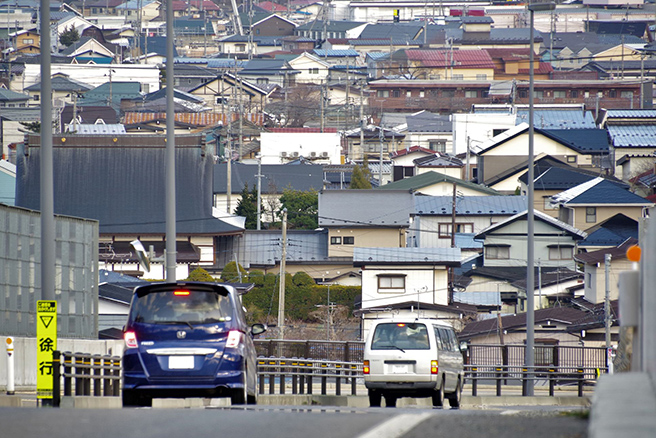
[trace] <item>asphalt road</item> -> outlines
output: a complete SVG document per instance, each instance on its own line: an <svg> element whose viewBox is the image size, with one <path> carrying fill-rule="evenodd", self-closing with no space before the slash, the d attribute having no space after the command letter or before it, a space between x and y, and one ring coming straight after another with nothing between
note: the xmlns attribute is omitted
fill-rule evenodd
<svg viewBox="0 0 656 438"><path fill-rule="evenodd" d="M548 437L579 438L587 436L587 421L549 409L531 408L519 408L492 410L457 410L362 408L257 406L252 408L142 409L86 410L79 409L27 408L0 408L0 436L23 438L129 438L160 438L171 437L182 438L229 437L250 438L421 438L436 437L537 438Z"/></svg>

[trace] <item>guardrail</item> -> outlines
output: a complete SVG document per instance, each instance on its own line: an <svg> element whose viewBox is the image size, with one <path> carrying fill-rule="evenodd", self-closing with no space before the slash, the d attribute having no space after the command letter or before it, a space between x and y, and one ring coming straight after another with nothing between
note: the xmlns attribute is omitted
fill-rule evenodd
<svg viewBox="0 0 656 438"><path fill-rule="evenodd" d="M539 366L535 367L492 365L465 365L465 379L471 384L472 396L477 396L478 384L482 381L495 383L496 389L496 396L502 396L502 386L510 386L510 382L515 382L522 386L522 395L526 397L529 383L533 381L534 383L545 382L549 384L549 396L554 396L556 385L576 385L578 390L578 396L582 398L585 385L595 385L598 376L603 370L604 374L607 369L575 367L549 367Z"/></svg>
<svg viewBox="0 0 656 438"><path fill-rule="evenodd" d="M357 379L363 377L362 370L362 363L354 362L276 358L258 358L259 393L264 394L268 386L268 394L276 394L276 386L278 390L277 394L286 394L288 386L293 394L314 394L314 382L320 382L320 395L328 395L328 388L334 389L334 395L342 395L342 382L350 385L350 395L357 395Z"/></svg>
<svg viewBox="0 0 656 438"><path fill-rule="evenodd" d="M53 406L58 407L61 402L61 382L63 377L63 396L119 396L121 383L121 358L117 356L92 355L87 353L77 353L53 351ZM91 390L93 386L93 394Z"/></svg>

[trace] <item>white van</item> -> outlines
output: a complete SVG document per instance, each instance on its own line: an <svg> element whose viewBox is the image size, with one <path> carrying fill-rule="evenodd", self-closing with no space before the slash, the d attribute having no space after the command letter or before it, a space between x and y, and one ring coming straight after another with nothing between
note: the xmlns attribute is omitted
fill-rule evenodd
<svg viewBox="0 0 656 438"><path fill-rule="evenodd" d="M433 406L438 408L443 406L444 398L448 398L451 408L459 408L464 380L464 370L463 359L455 332L451 326L439 320L407 318L403 319L381 319L374 322L365 345L364 356L364 378L368 393L371 407L380 407L383 396L387 407L394 407L399 397L431 397Z"/></svg>

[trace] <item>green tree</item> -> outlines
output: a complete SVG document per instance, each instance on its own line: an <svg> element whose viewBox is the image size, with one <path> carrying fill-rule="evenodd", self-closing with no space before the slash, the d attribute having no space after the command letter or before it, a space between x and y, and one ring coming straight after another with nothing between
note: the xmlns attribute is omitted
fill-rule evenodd
<svg viewBox="0 0 656 438"><path fill-rule="evenodd" d="M353 171L349 188L352 189L371 189L372 187L371 183L366 177L361 165L356 165L353 170Z"/></svg>
<svg viewBox="0 0 656 438"><path fill-rule="evenodd" d="M71 25L59 34L59 40L61 44L67 47L80 40L80 36L78 31Z"/></svg>
<svg viewBox="0 0 656 438"><path fill-rule="evenodd" d="M235 283L240 282L240 272L241 274L241 282L244 282L245 279L247 279L247 272L241 265L237 265L234 261L226 264L222 272L220 277L221 281L228 283Z"/></svg>
<svg viewBox="0 0 656 438"><path fill-rule="evenodd" d="M246 218L245 225L246 229L257 229L257 188L255 185L250 192L246 183L241 195L241 198L238 202L234 214Z"/></svg>
<svg viewBox="0 0 656 438"><path fill-rule="evenodd" d="M284 189L283 194L280 198L281 205L278 213L281 217L283 208L287 208L288 228L293 229L314 229L318 227L318 192L313 189L308 191L304 191L289 189Z"/></svg>
<svg viewBox="0 0 656 438"><path fill-rule="evenodd" d="M186 279L186 281L191 281L212 282L216 282L216 279L210 275L207 271L201 268L195 268L189 275Z"/></svg>

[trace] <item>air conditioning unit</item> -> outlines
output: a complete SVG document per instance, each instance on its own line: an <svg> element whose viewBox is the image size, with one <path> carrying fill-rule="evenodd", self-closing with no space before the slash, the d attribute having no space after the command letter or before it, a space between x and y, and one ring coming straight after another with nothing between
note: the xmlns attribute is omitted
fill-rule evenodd
<svg viewBox="0 0 656 438"><path fill-rule="evenodd" d="M328 152L323 152L322 151L321 156L325 158L328 157L329 153L328 155Z"/></svg>
<svg viewBox="0 0 656 438"><path fill-rule="evenodd" d="M299 153L297 152L293 152L293 157L298 157L299 155Z"/></svg>
<svg viewBox="0 0 656 438"><path fill-rule="evenodd" d="M281 157L287 157L287 152L283 152L285 151L281 152Z"/></svg>
<svg viewBox="0 0 656 438"><path fill-rule="evenodd" d="M316 155L316 152L311 152L310 155L312 158L316 157L317 153Z"/></svg>

